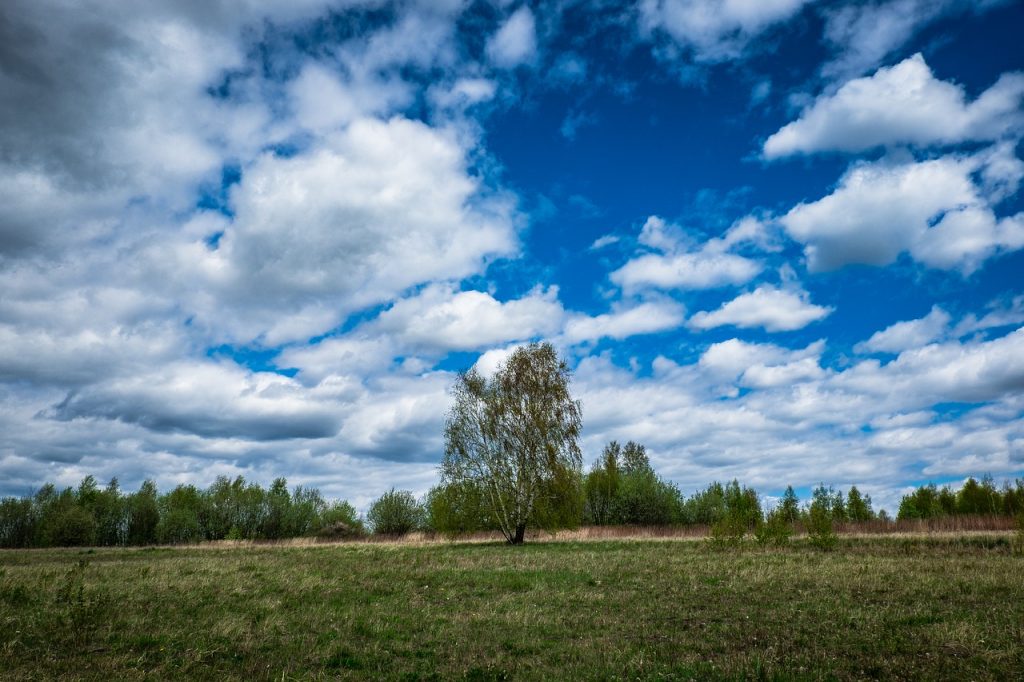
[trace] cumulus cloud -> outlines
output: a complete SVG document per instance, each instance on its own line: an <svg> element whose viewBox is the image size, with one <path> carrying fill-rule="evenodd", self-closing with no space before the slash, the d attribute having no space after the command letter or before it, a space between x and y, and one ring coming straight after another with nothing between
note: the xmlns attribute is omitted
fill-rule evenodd
<svg viewBox="0 0 1024 682"><path fill-rule="evenodd" d="M1020 106L1024 93L1024 73L1007 73L972 102L968 102L962 86L936 79L920 53L894 66L880 69L872 76L849 81L833 94L824 94L804 109L800 117L769 137L764 144L764 155L770 159L801 153L828 151L858 152L881 146L907 144L926 146L998 139L1009 131L1018 131L1024 122Z"/></svg>
<svg viewBox="0 0 1024 682"><path fill-rule="evenodd" d="M394 340L405 347L423 347L443 352L454 350L475 350L513 341L549 336L561 328L565 313L557 298L557 288L535 289L525 297L502 302L483 291L458 291L450 285L431 285L415 297L399 300L367 328Z"/></svg>
<svg viewBox="0 0 1024 682"><path fill-rule="evenodd" d="M640 6L640 21L642 30L664 32L681 46L692 52L694 59L703 62L720 62L740 56L752 40L771 27L795 16L811 0L714 0L710 2L698 0L644 0Z"/></svg>
<svg viewBox="0 0 1024 682"><path fill-rule="evenodd" d="M496 66L503 68L511 68L530 62L536 57L537 45L536 27L534 16L528 6L524 5L514 12L488 41L486 48L487 55Z"/></svg>
<svg viewBox="0 0 1024 682"><path fill-rule="evenodd" d="M707 329L727 325L743 328L761 327L770 332L789 331L800 329L827 316L832 312L832 308L816 305L810 302L807 291L773 287L766 284L757 287L753 292L742 294L734 299L723 304L719 309L709 312L699 312L693 315L688 322L689 326L696 329Z"/></svg>
<svg viewBox="0 0 1024 682"><path fill-rule="evenodd" d="M308 130L323 132L346 125L357 119L371 116L388 114L408 103L412 96L411 87L396 79L384 80L374 75L357 84L347 83L341 79L340 74L319 63L311 62L305 65L299 75L287 85L297 123Z"/></svg>
<svg viewBox="0 0 1024 682"><path fill-rule="evenodd" d="M224 325L232 336L244 340L263 335L270 344L317 335L338 323L342 314L392 298L408 287L439 278L458 278L478 272L487 257L512 253L517 244L512 206L503 197L481 194L480 180L467 173L466 151L452 136L405 118L386 120L360 119L302 155L288 157L265 153L248 168L230 196L235 216L214 249L200 244L182 254L209 286L223 296L212 310L200 310L199 321L215 328ZM232 304L226 315L221 304L224 299ZM302 324L288 324L298 318Z"/></svg>
<svg viewBox="0 0 1024 682"><path fill-rule="evenodd" d="M1019 186L1021 165L1009 145L971 156L952 155L919 162L880 162L855 164L843 177L833 193L817 201L799 204L779 219L789 236L803 244L810 271L834 270L848 264L887 265L905 251L915 259L934 268L958 269L967 275L997 252L1015 250L1024 246L1024 215L997 218L989 204ZM985 181L986 173L997 173L1002 185Z"/></svg>
<svg viewBox="0 0 1024 682"><path fill-rule="evenodd" d="M938 401L932 396L940 396L949 401L979 402L996 399L1003 395L1024 390L1024 327L1002 337L986 342L961 343L954 341L911 349L900 353L896 359L884 365L875 360L866 360L843 373L836 381L839 386L874 395L891 395L906 391L907 397L902 398L905 404L923 407Z"/></svg>
<svg viewBox="0 0 1024 682"><path fill-rule="evenodd" d="M811 486L824 479L845 486L855 483L892 511L901 493L889 490L891 480L907 475L908 464L966 475L983 464L997 476L1020 471L1019 443L1024 434L1020 385L1024 378L1017 356L1024 329L988 342L948 342L905 353L887 364L868 359L839 372L820 366L824 341L795 349L734 339L710 345L695 364L679 364L666 358L656 359L649 370L617 368L606 355L582 360L575 376L588 415L585 430L587 449L595 458L607 439L638 439L648 444L654 464L689 491L713 479L734 476L772 490L786 485ZM948 401L964 401L980 405L955 418L945 420L930 408Z"/></svg>
<svg viewBox="0 0 1024 682"><path fill-rule="evenodd" d="M744 239L711 240L693 251L681 228L652 215L646 221L638 238L640 244L658 252L638 255L610 274L610 279L628 293L646 288L663 289L704 289L747 283L762 270L762 265L756 261L728 252L727 248Z"/></svg>
<svg viewBox="0 0 1024 682"><path fill-rule="evenodd" d="M293 438L319 438L333 435L338 430L339 422L336 410L307 392L296 382L279 374L247 372L233 364L177 362L149 372L105 381L68 394L67 398L53 408L52 417L61 420L100 418L136 424L153 431L176 431L209 437L273 440Z"/></svg>
<svg viewBox="0 0 1024 682"><path fill-rule="evenodd" d="M636 335L660 332L680 327L685 317L685 312L682 306L670 300L646 301L630 306L620 306L611 312L594 316L576 315L569 318L564 328L564 339L570 343L594 341L604 338L621 339Z"/></svg>
<svg viewBox="0 0 1024 682"><path fill-rule="evenodd" d="M951 316L938 306L933 306L928 315L918 319L898 322L872 335L867 341L857 344L854 349L857 353L898 353L908 349L919 348L943 337L948 333Z"/></svg>

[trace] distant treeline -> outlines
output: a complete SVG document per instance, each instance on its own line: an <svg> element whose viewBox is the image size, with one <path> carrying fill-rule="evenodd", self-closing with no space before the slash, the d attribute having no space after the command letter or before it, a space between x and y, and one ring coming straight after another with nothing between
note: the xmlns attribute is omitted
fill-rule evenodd
<svg viewBox="0 0 1024 682"><path fill-rule="evenodd" d="M912 493L903 497L898 512L898 519L930 519L954 516L975 515L1014 516L1024 513L1024 479L1017 479L1012 486L1008 481L999 490L990 476L985 476L979 481L970 477L959 490L954 491L946 485L940 489L933 484L920 487Z"/></svg>
<svg viewBox="0 0 1024 682"><path fill-rule="evenodd" d="M364 521L347 501L327 502L317 489L299 486L289 490L285 478L276 479L267 490L242 478L219 477L208 489L182 484L163 494L148 480L135 492L123 492L115 479L102 489L91 475L77 487L59 490L49 483L32 496L0 499L0 547L114 546L191 543L207 540L272 540L296 537L355 538L371 532L393 536L417 530L450 534L498 530L498 521L487 514L486 489L472 484L436 486L420 501L408 491L391 490L372 503ZM624 446L612 441L587 473L564 480L551 481L537 509L536 525L550 529L595 526L675 526L702 525L730 535L767 528L785 534L796 525L831 530L831 524L890 520L884 511L875 513L871 498L854 487L845 492L820 484L803 503L790 486L775 506L768 510L755 490L738 482L714 483L689 497L654 472L644 447L631 441ZM998 488L989 476L978 481L970 478L959 491L927 485L904 497L897 513L900 520L961 516L1012 516L1024 514L1024 478Z"/></svg>
<svg viewBox="0 0 1024 682"><path fill-rule="evenodd" d="M190 485L180 485L161 495L154 482L146 480L136 492L122 491L116 478L101 489L93 476L87 476L78 487L59 490L49 483L33 495L22 498L7 497L0 500L0 546L13 548L91 545L116 546L191 543L207 540L236 539L278 539L319 534L340 537L363 534L363 526L353 507L346 502L326 502L317 489L298 486L289 492L285 478L278 478L267 490L242 478L219 477L206 490Z"/></svg>
<svg viewBox="0 0 1024 682"><path fill-rule="evenodd" d="M740 484L737 480L724 484L717 482L690 496L684 496L676 485L658 476L651 466L644 446L631 441L623 446L614 441L606 446L601 456L576 484L568 482L552 487L550 496L540 507L539 525L549 527L623 525L651 526L674 525L715 525L724 522L752 530L770 520L792 524L805 521L812 508L837 522L877 520L870 496L864 495L854 486L846 493L822 485L813 491L812 499L803 505L790 485L775 508L767 512L756 490ZM496 529L498 523L484 514L486 490L481 486L462 484L435 487L428 493L421 516L427 519L432 530L451 533Z"/></svg>

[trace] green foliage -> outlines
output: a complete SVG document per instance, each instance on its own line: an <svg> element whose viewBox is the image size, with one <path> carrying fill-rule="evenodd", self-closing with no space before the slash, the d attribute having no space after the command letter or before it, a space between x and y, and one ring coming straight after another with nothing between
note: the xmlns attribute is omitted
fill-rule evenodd
<svg viewBox="0 0 1024 682"><path fill-rule="evenodd" d="M75 505L67 505L54 512L48 520L47 532L48 536L48 544L59 546L85 546L95 544L96 540L97 524L93 516L83 507Z"/></svg>
<svg viewBox="0 0 1024 682"><path fill-rule="evenodd" d="M55 602L57 612L69 640L80 646L93 639L101 625L108 620L110 601L106 595L96 591L87 589L85 583L85 574L90 562L82 559L67 571L57 590Z"/></svg>
<svg viewBox="0 0 1024 682"><path fill-rule="evenodd" d="M830 508L816 499L809 508L806 523L809 543L821 551L833 551L837 545L838 539L833 527L833 516Z"/></svg>
<svg viewBox="0 0 1024 682"><path fill-rule="evenodd" d="M638 474L653 473L645 446L630 440L622 449L622 469L625 474Z"/></svg>
<svg viewBox="0 0 1024 682"><path fill-rule="evenodd" d="M33 546L36 534L37 519L32 499L28 498L2 498L0 502L0 547L13 548L25 548Z"/></svg>
<svg viewBox="0 0 1024 682"><path fill-rule="evenodd" d="M424 515L423 508L409 491L397 491L393 488L372 503L367 515L367 519L373 532L382 535L403 535L422 527L424 522Z"/></svg>
<svg viewBox="0 0 1024 682"><path fill-rule="evenodd" d="M86 557L69 550L5 551L0 569L0 678L14 680L55 679L456 679L540 679L857 680L868 678L911 680L1013 680L1021 678L1020 624L1024 621L1024 559L1007 555L1007 546L964 536L955 539L924 535L913 538L855 538L833 553L819 553L804 541L771 554L714 552L704 542L604 541L540 543L514 556L494 543L319 547L217 547L137 551L101 549ZM80 575L64 576L80 557L92 560ZM69 625L80 585L79 633ZM54 594L67 582L69 600L58 602Z"/></svg>
<svg viewBox="0 0 1024 682"><path fill-rule="evenodd" d="M299 487L289 492L284 478L278 478L267 491L239 477L232 479L220 477L206 490L190 485L180 485L162 496L153 481L145 481L137 492L125 494L115 477L102 489L93 476L87 476L78 487L59 491L51 484L45 485L32 497L0 499L0 547L29 547L98 545L103 546L145 545L159 543L188 543L221 539L270 539L318 535L330 524L344 523L344 537L351 537L364 532L354 510L344 502L343 522L338 517L338 508L327 504L316 489Z"/></svg>
<svg viewBox="0 0 1024 682"><path fill-rule="evenodd" d="M1024 511L1020 511L1016 517L1016 532L1013 543L1014 553L1020 555L1024 555Z"/></svg>
<svg viewBox="0 0 1024 682"><path fill-rule="evenodd" d="M441 468L442 485L470 482L484 489L488 515L495 518L509 543L522 544L528 525L547 524L564 516L564 509L579 507L582 499L579 485L581 462L578 440L582 426L581 404L569 394L571 371L549 342L518 347L489 379L472 369L461 374L453 388L453 403L445 424L445 453Z"/></svg>
<svg viewBox="0 0 1024 682"><path fill-rule="evenodd" d="M967 479L959 490L955 492L945 485L940 491L934 484L924 485L902 498L897 517L901 519L926 519L960 515L996 515L1013 516L1024 508L1024 479L1018 479L1012 485L1007 481L1001 490L997 489L991 476L985 476L979 481L972 477Z"/></svg>
<svg viewBox="0 0 1024 682"><path fill-rule="evenodd" d="M630 525L667 525L680 522L682 501L680 492L676 486L661 479L649 467L645 469L635 469L622 476L612 507L612 518L614 523Z"/></svg>
<svg viewBox="0 0 1024 682"><path fill-rule="evenodd" d="M869 495L862 495L856 486L852 486L847 494L846 509L847 515L850 521L859 522L865 522L874 519L875 515L873 511L871 499Z"/></svg>
<svg viewBox="0 0 1024 682"><path fill-rule="evenodd" d="M487 493L483 486L473 481L461 481L436 486L428 492L426 500L427 525L430 529L450 536L484 530L498 530L497 520L490 514L490 506L485 498Z"/></svg>
<svg viewBox="0 0 1024 682"><path fill-rule="evenodd" d="M317 536L323 539L352 539L366 535L366 530L362 521L358 516L353 506L346 501L339 501L327 506L324 510L315 529Z"/></svg>
<svg viewBox="0 0 1024 682"><path fill-rule="evenodd" d="M711 546L716 549L727 549L739 547L748 529L747 524L743 518L734 514L728 514L711 525L708 541Z"/></svg>
<svg viewBox="0 0 1024 682"><path fill-rule="evenodd" d="M799 499L791 485L787 487L781 501L779 511L786 522L792 524L796 522L800 519L800 514Z"/></svg>
<svg viewBox="0 0 1024 682"><path fill-rule="evenodd" d="M685 523L692 524L711 525L724 518L727 512L725 489L720 483L714 482L704 490L696 493L686 500L683 506L682 515Z"/></svg>
<svg viewBox="0 0 1024 682"><path fill-rule="evenodd" d="M783 546L789 543L793 531L788 512L781 503L767 515L765 519L757 524L754 533L755 538L760 545L765 546L771 545L776 547Z"/></svg>
<svg viewBox="0 0 1024 682"><path fill-rule="evenodd" d="M604 449L599 460L595 462L592 469L585 478L584 486L585 506L585 522L596 525L607 525L615 523L614 512L615 501L618 495L621 477L621 448L617 441L611 441Z"/></svg>

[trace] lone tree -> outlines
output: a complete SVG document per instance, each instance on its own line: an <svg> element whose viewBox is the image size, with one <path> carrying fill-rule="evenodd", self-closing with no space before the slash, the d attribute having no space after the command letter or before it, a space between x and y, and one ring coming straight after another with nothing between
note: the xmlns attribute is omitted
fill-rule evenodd
<svg viewBox="0 0 1024 682"><path fill-rule="evenodd" d="M549 342L517 348L489 380L473 369L460 374L453 390L454 403L448 415L445 428L446 451L441 469L442 485L472 482L484 491L484 506L496 521L510 544L522 544L528 525L552 522L566 504L577 498L582 462L578 439L582 425L581 404L572 398L569 389L571 373Z"/></svg>

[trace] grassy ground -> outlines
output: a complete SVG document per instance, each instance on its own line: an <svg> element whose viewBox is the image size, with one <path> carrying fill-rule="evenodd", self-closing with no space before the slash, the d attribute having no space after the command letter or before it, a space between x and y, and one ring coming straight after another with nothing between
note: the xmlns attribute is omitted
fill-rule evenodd
<svg viewBox="0 0 1024 682"><path fill-rule="evenodd" d="M371 544L295 547L0 551L0 678L291 678L494 679L825 678L1024 679L1024 559L1010 554L1008 535L969 538L842 538L838 551L820 554L802 542L777 551L748 547L722 552L698 541L606 541L539 543L516 548L495 544Z"/></svg>

